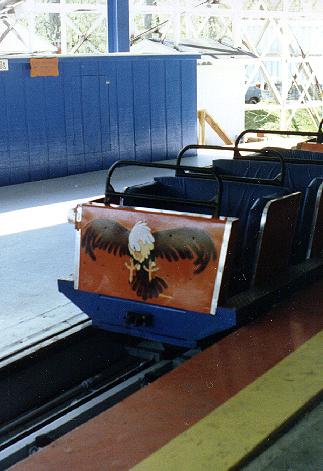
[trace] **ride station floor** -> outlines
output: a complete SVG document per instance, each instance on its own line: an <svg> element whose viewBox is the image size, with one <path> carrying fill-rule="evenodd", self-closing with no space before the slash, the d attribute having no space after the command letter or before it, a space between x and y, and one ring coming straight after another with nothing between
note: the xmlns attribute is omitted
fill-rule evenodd
<svg viewBox="0 0 323 471"><path fill-rule="evenodd" d="M54 471L58 470L99 471L133 470L138 471L227 471L231 470L258 471L322 471L322 404L295 426L298 420L308 409L323 399L323 280L305 288L254 321L225 337L172 371L63 437L14 467L12 471ZM253 459L293 424L293 429L272 448ZM307 429L311 429L311 437L307 436ZM299 462L302 455L304 463Z"/></svg>

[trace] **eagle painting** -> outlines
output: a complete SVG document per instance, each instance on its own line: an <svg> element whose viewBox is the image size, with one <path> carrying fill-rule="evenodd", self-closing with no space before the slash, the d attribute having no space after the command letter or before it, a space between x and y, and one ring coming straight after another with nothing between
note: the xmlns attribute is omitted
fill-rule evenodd
<svg viewBox="0 0 323 471"><path fill-rule="evenodd" d="M211 237L203 230L195 228L181 228L152 232L147 223L139 221L129 230L119 223L108 219L94 219L85 225L82 232L81 244L87 255L94 261L96 260L95 250L103 250L115 256L129 256L129 260L124 263L129 272L128 280L132 290L136 292L137 296L145 300L149 298L156 298L161 295L168 286L165 280L156 274L160 269L157 264L158 258L165 259L170 262L176 262L180 260L191 260L194 267L193 274L197 275L205 270L211 260L216 261L216 251Z"/></svg>

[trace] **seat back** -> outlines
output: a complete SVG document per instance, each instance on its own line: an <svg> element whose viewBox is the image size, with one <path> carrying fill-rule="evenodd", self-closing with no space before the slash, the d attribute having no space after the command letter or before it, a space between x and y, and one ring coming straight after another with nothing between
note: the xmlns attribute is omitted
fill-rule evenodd
<svg viewBox="0 0 323 471"><path fill-rule="evenodd" d="M309 245L311 240L315 214L317 209L318 199L322 198L318 192L323 180L323 165L317 164L290 163L286 161L285 166L285 171L283 183L284 187L288 188L292 191L298 191L302 192L302 203L297 226L293 252L293 259L295 262L305 259L310 250ZM213 161L213 168L215 168L218 174L240 176L256 178L274 178L280 172L280 164L275 162L263 162L251 160L241 160L237 159L233 160L218 159ZM300 152L302 151L285 150L289 152Z"/></svg>
<svg viewBox="0 0 323 471"><path fill-rule="evenodd" d="M218 174L221 175L239 176L247 178L251 178L268 179L274 180L281 171L281 165L279 162L263 161L255 160L251 159L246 160L232 159L234 160L222 159L218 159L213 161L213 167Z"/></svg>
<svg viewBox="0 0 323 471"><path fill-rule="evenodd" d="M297 149L299 148L293 149L283 149L279 148L279 152L282 154L283 158L289 159L310 160L322 160L323 158L322 151L317 151L314 144L311 149L306 150L303 148Z"/></svg>

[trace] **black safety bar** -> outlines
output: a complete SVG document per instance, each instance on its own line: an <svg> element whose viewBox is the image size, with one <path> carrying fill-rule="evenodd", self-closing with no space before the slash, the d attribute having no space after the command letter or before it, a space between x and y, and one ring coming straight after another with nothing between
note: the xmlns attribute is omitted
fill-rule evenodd
<svg viewBox="0 0 323 471"><path fill-rule="evenodd" d="M187 171L193 172L191 175L192 178L213 179L218 182L218 191L213 200L195 200L164 196L140 194L132 194L125 192L119 192L115 191L111 183L112 175L116 169L116 168L128 166L136 166L148 168L154 168L172 170L177 170L177 165L173 164L155 163L126 160L121 160L116 162L109 168L106 181L104 204L108 205L113 197L123 198L128 197L132 199L140 199L159 201L163 201L173 203L178 203L184 205L203 207L211 208L213 211L212 217L219 217L219 213L221 205L222 195L222 180L218 174L211 169L186 166L181 167Z"/></svg>
<svg viewBox="0 0 323 471"><path fill-rule="evenodd" d="M322 134L319 127L318 132L308 131L295 131L277 130L255 129L248 129L241 132L238 136L235 141L235 147L236 149L239 145L240 141L245 134L263 134L284 135L289 136L316 137L316 141L319 142L318 139L322 138Z"/></svg>
<svg viewBox="0 0 323 471"><path fill-rule="evenodd" d="M285 176L285 172L286 164L293 164L297 165L300 164L308 166L311 165L323 165L323 158L319 159L306 159L286 157L282 157L283 161L284 174ZM260 155L255 157L250 155L244 156L239 155L234 157L234 159L239 160L255 160L271 161L278 160L271 157L272 156ZM282 151L281 152L280 156L287 149L281 148L276 148L266 147L261 150L261 152L268 151L271 153L278 151Z"/></svg>
<svg viewBox="0 0 323 471"><path fill-rule="evenodd" d="M318 132L317 143L323 144L323 118L320 123L318 128Z"/></svg>
<svg viewBox="0 0 323 471"><path fill-rule="evenodd" d="M283 156L279 150L270 148L269 147L261 149L229 147L230 146L211 145L191 144L184 147L178 154L176 164L178 169L176 175L179 176L184 174L183 169L184 167L180 165L184 155L188 150L195 149L218 150L233 151L235 158L239 158L241 160L250 160L250 156L241 156L240 151L255 153L257 155L252 157L252 160L261 161L278 161L280 164L280 171L274 179L262 179L255 177L250 177L227 175L220 175L222 180L248 183L267 184L273 185L277 184L279 185L283 184L285 173L285 163ZM211 167L194 167L194 168L203 170L207 168L213 168Z"/></svg>

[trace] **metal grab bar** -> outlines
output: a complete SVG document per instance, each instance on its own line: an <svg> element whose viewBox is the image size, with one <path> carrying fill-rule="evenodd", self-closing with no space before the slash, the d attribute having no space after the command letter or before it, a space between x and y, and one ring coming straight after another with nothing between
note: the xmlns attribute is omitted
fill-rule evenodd
<svg viewBox="0 0 323 471"><path fill-rule="evenodd" d="M320 123L318 128L318 132L317 143L323 144L323 118Z"/></svg>
<svg viewBox="0 0 323 471"><path fill-rule="evenodd" d="M121 160L116 162L109 168L106 181L104 204L108 205L112 197L118 197L123 198L128 197L136 199L142 199L175 203L192 206L207 207L213 209L212 217L219 217L219 211L221 206L222 196L222 191L223 187L221 177L211 169L207 169L188 166L182 167L184 170L193 172L191 175L192 178L207 179L214 179L218 184L218 191L213 200L195 200L165 196L138 194L130 194L126 192L119 192L115 191L111 183L111 179L114 172L117 168L128 166L132 166L163 169L177 170L177 165L175 164L151 163L127 160ZM203 173L199 173L202 169Z"/></svg>
<svg viewBox="0 0 323 471"><path fill-rule="evenodd" d="M293 136L314 137L319 138L321 133L319 128L318 132L308 131L285 131L277 130L255 129L248 129L241 132L238 136L235 141L235 147L238 147L241 139L247 134L256 134L258 133L265 134L282 135ZM322 124L321 122L320 125Z"/></svg>
<svg viewBox="0 0 323 471"><path fill-rule="evenodd" d="M259 149L243 148L214 145L206 145L192 144L184 147L178 154L176 164L178 168L177 173L178 176L183 175L184 166L181 166L181 162L184 155L188 150L195 149L218 150L233 151L235 158L242 160L250 160L250 156L241 156L240 151L255 153L257 154L261 153L264 155L258 155L252 158L252 160L261 161L272 161L272 160L280 162L280 171L274 179L262 179L254 177L249 177L225 175L220 175L221 179L227 181L234 181L247 183L270 184L283 184L285 173L285 164L283 156L279 150L268 148ZM193 167L196 169L206 169L209 167Z"/></svg>
<svg viewBox="0 0 323 471"><path fill-rule="evenodd" d="M283 160L284 174L285 175L286 164L292 164L297 165L299 164L308 166L313 165L323 165L323 159L304 159L298 158L282 157ZM259 156L255 157L249 156L244 156L234 157L238 160L257 160L270 161L277 160L269 156L264 156ZM270 151L270 153L275 153L273 152L279 151L283 152L287 150L283 148L275 148L267 147L262 149L262 152L266 151ZM282 156L282 152L280 155Z"/></svg>

